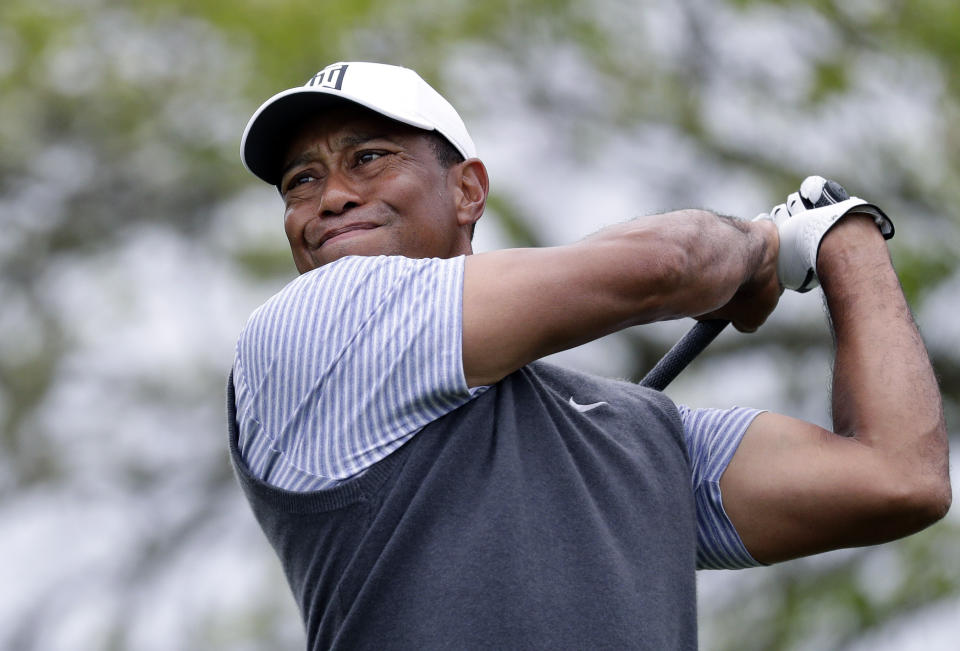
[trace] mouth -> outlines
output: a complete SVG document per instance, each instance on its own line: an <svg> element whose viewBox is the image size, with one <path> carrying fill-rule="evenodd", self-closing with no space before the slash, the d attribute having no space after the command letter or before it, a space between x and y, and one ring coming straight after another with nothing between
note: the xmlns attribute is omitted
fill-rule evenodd
<svg viewBox="0 0 960 651"><path fill-rule="evenodd" d="M377 227L377 224L367 223L356 223L337 228L325 233L319 242L318 247L322 247L325 244L333 240L340 240L345 239L359 232L371 230Z"/></svg>

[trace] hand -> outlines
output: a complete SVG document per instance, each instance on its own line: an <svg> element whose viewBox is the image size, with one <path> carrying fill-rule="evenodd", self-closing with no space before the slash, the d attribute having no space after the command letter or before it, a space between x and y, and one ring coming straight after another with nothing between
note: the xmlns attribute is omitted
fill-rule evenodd
<svg viewBox="0 0 960 651"><path fill-rule="evenodd" d="M706 320L719 319L731 322L738 331L745 332L753 332L759 328L776 306L783 289L778 279L777 268L779 237L777 226L771 221L741 222L752 235L752 241L756 243L757 256L749 276L725 305L716 310L697 316L698 320Z"/></svg>
<svg viewBox="0 0 960 651"><path fill-rule="evenodd" d="M844 188L837 183L819 176L810 176L805 179L799 191L790 195L786 203L774 207L769 214L761 214L756 219L769 219L777 225L780 236L780 249L778 261L778 273L783 287L804 293L817 286L816 264L819 247L824 236L840 218L849 213L863 213L872 217L886 240L895 234L892 222L881 209L856 197L850 197Z"/></svg>

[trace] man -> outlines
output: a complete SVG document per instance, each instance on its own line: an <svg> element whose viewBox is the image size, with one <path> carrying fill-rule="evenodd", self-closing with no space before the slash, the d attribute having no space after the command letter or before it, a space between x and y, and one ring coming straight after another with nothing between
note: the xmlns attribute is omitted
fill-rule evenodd
<svg viewBox="0 0 960 651"><path fill-rule="evenodd" d="M278 187L285 203L284 226L300 276L254 313L240 337L229 394L232 459L255 514L280 558L306 623L309 648L696 648L694 567L746 567L842 547L879 543L917 531L942 517L950 504L946 437L938 388L885 248L893 227L882 211L856 198L841 200L836 185L813 177L768 219L744 222L690 209L617 224L570 246L471 254L471 236L488 194L488 175L456 110L410 69L360 62L329 65L306 84L271 97L253 116L242 139L243 162L255 175ZM837 343L833 395L834 433L792 418L751 409L701 410L675 405L660 392L561 369L537 359L631 325L686 316L729 319L742 331L756 330L775 307L783 287L806 291L818 281L824 289Z"/></svg>

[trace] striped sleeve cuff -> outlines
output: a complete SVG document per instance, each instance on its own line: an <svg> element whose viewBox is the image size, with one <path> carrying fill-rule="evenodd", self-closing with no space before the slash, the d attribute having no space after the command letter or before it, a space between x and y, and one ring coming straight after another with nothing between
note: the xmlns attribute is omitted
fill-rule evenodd
<svg viewBox="0 0 960 651"><path fill-rule="evenodd" d="M697 569L740 569L762 565L750 555L723 507L719 482L749 425L762 410L735 407L731 409L692 409L679 405L691 461L693 485L697 517Z"/></svg>

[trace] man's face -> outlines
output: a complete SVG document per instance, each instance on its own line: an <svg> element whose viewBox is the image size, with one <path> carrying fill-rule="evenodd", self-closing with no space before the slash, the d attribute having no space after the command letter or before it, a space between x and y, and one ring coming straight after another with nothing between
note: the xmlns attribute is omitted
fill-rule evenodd
<svg viewBox="0 0 960 651"><path fill-rule="evenodd" d="M293 139L286 153L280 188L285 204L284 226L297 269L303 273L348 255L401 255L412 258L449 257L470 252L469 236L466 229L458 223L454 187L448 187L448 172L438 163L428 133L368 111L352 107L333 109L305 125Z"/></svg>

